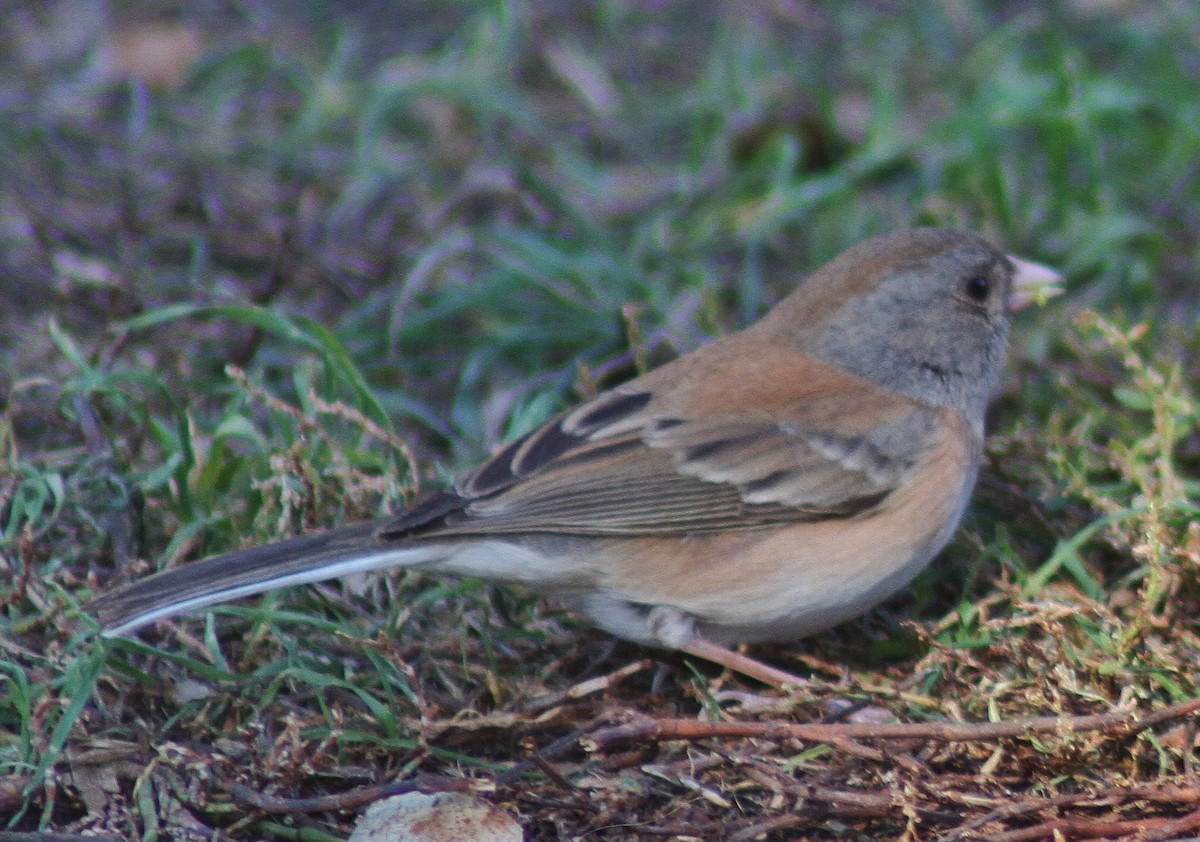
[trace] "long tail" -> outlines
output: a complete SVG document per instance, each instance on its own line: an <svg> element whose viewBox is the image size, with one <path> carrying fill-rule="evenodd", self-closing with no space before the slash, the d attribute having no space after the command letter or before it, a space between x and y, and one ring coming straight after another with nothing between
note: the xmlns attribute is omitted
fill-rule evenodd
<svg viewBox="0 0 1200 842"><path fill-rule="evenodd" d="M389 566L414 565L435 560L445 553L435 547L381 540L376 536L380 523L367 522L266 545L253 547L182 566L138 580L92 601L87 609L98 620L106 637L122 636L157 619L281 587L315 582Z"/></svg>

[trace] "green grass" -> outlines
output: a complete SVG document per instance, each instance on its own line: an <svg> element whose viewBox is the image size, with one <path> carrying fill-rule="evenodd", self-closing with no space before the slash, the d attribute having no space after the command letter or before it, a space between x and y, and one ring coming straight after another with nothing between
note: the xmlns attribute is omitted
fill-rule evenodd
<svg viewBox="0 0 1200 842"><path fill-rule="evenodd" d="M325 794L421 773L490 781L537 746L630 708L649 714L820 718L837 698L862 698L902 719L989 718L1157 707L1195 696L1200 543L1196 257L1200 224L1199 12L1186 3L917 4L907 5L544 3L306 4L298 11L256 0L231 7L160 4L162 16L202 35L203 47L172 86L149 85L114 70L112 46L145 18L138 5L114 2L102 26L81 12L26 3L0 26L0 289L0 819L16 830L103 830L122 838L159 839L193 822L247 839L282 836L284 825L337 836L355 815L331 809L277 820L229 801L230 781L289 798ZM819 687L780 712L743 710L720 691L743 686L671 657L602 693L539 708L572 686L646 656L525 593L414 576L276 594L100 648L76 607L93 593L157 567L403 506L572 401L752 321L809 270L871 233L920 222L963 226L1066 272L1068 295L1018 321L1006 384L993 409L986 471L960 536L906 596L860 622L766 656L848 686ZM920 755L924 771L814 746L756 745L755 756L834 788L908 792L917 818L799 810L811 838L948 837L967 797L1016 804L1037 796L1187 783L1195 759L1186 728L1139 736L964 746ZM725 837L791 812L745 772L744 744L693 746L706 762L688 770L678 746L620 767L576 751L554 761L575 791L536 771L493 797L539 838ZM1196 805L1164 797L1140 813L1146 820L1186 814ZM734 812L679 782L692 776L739 802ZM992 837L1042 820L1025 814L986 826ZM1062 808L1065 822L1100 814Z"/></svg>

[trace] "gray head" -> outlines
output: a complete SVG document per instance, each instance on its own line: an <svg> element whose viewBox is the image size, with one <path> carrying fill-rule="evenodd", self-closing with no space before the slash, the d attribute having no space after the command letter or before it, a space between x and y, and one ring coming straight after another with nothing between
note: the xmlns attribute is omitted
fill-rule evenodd
<svg viewBox="0 0 1200 842"><path fill-rule="evenodd" d="M796 339L805 352L884 386L929 403L956 408L980 432L987 403L997 387L1007 345L1011 299L1019 266L1034 266L1006 256L975 234L952 230L925 228L900 231L876 237L852 248L801 284L768 318L784 318L804 325Z"/></svg>

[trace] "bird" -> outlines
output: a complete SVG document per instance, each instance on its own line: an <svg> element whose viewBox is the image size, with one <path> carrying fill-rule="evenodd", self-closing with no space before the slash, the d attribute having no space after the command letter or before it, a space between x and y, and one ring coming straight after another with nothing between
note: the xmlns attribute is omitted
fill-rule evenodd
<svg viewBox="0 0 1200 842"><path fill-rule="evenodd" d="M982 463L985 411L998 388L1014 310L1055 289L1059 276L1048 267L1006 254L970 231L922 226L885 233L859 243L811 274L756 322L574 406L509 443L449 488L395 515L232 552L165 570L98 596L88 607L104 636L125 636L159 619L261 592L385 568L402 568L523 585L556 599L619 639L695 656L779 687L802 679L736 650L739 644L799 640L857 616L904 588L948 542L964 513Z"/></svg>

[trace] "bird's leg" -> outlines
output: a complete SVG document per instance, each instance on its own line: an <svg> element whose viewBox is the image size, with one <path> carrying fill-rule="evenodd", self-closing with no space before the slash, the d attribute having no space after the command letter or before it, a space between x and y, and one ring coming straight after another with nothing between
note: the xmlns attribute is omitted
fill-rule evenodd
<svg viewBox="0 0 1200 842"><path fill-rule="evenodd" d="M790 673L708 640L696 633L691 639L679 650L720 665L728 669L777 688L785 690L809 684L808 680Z"/></svg>
<svg viewBox="0 0 1200 842"><path fill-rule="evenodd" d="M681 610L658 605L647 615L647 623L656 638L666 647L692 655L777 688L784 689L807 685L808 680L779 669L709 640L696 631L693 618Z"/></svg>

